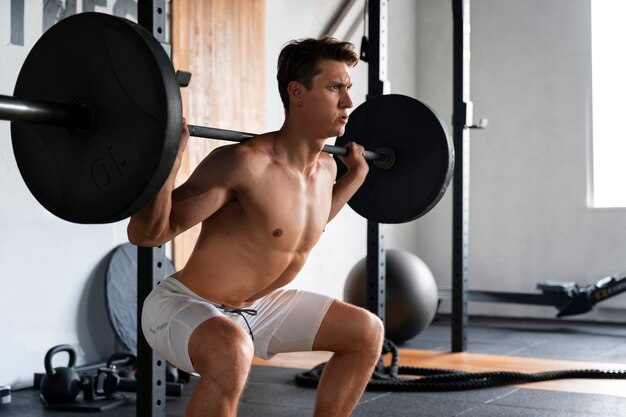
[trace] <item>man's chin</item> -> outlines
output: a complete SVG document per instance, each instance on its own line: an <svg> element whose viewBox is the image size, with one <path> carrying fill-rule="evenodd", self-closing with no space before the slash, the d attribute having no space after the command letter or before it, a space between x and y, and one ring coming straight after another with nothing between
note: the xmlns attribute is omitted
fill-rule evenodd
<svg viewBox="0 0 626 417"><path fill-rule="evenodd" d="M337 129L334 136L339 137L343 136L345 132L345 128L343 125L342 127Z"/></svg>

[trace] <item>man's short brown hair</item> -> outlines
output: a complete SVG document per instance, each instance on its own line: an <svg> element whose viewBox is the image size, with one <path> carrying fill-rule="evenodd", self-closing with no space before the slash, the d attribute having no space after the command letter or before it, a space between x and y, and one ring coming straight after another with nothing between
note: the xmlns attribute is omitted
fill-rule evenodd
<svg viewBox="0 0 626 417"><path fill-rule="evenodd" d="M285 114L289 114L289 98L287 87L291 81L297 81L303 84L307 89L311 88L313 78L322 71L319 62L326 60L333 60L345 63L350 67L355 66L359 59L352 43L340 41L330 36L324 36L318 39L309 38L290 41L283 49L278 56L277 75L279 93L285 110Z"/></svg>

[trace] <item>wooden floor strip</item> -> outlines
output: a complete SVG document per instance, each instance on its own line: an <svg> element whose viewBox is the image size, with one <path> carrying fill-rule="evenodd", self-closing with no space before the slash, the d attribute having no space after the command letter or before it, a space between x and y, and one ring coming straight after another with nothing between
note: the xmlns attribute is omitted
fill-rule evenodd
<svg viewBox="0 0 626 417"><path fill-rule="evenodd" d="M424 350L400 349L400 365L433 368L441 368L461 370L471 372L496 371L539 372L575 369L613 369L626 370L626 364L548 359L493 355L463 352L457 353ZM610 395L626 398L626 380L563 379L518 385L524 388L579 393ZM279 354L267 361L255 357L253 364L292 368L309 369L320 363L328 360L331 354L327 352L300 352L294 353Z"/></svg>

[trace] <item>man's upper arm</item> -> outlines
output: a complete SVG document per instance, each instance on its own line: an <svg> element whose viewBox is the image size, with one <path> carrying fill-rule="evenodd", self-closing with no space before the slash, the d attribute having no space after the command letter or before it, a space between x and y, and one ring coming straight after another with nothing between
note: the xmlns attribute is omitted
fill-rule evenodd
<svg viewBox="0 0 626 417"><path fill-rule="evenodd" d="M187 181L173 191L172 198L172 208L170 220L171 227L175 235L179 234L201 222L212 215L227 203L235 198L235 190L237 186L240 167L236 160L240 158L233 150L218 149L205 158L198 166Z"/></svg>

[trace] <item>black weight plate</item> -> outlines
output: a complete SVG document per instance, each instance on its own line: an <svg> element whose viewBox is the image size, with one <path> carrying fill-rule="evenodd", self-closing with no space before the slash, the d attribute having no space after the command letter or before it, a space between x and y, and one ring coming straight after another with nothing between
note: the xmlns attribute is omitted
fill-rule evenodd
<svg viewBox="0 0 626 417"><path fill-rule="evenodd" d="M86 105L92 108L96 117L92 127L83 131L63 127L18 123L12 123L12 140L15 157L22 177L33 195L45 208L60 218L77 223L106 223L121 220L138 211L158 192L170 172L176 157L182 122L182 107L179 88L171 62L159 42L144 28L128 20L99 13L83 13L66 18L49 29L38 41L29 53L19 74L14 93L16 97Z"/></svg>
<svg viewBox="0 0 626 417"><path fill-rule="evenodd" d="M124 244L117 247L113 252L108 264L105 282L105 299L109 318L119 343L125 351L136 354L137 350L137 247L130 244ZM175 271L174 264L167 258L166 263L166 276L172 275Z"/></svg>
<svg viewBox="0 0 626 417"><path fill-rule="evenodd" d="M374 97L356 108L350 115L344 135L336 140L337 145L345 146L348 141L354 141L362 145L368 150L375 151L382 147L390 148L395 154L395 162L392 167L387 169L379 168L372 164L365 182L349 202L350 206L360 215L370 220L381 223L404 223L421 217L434 207L445 193L452 177L454 165L454 148L444 123L440 117L427 105L413 98L401 95L393 94ZM338 161L338 178L346 172L345 165Z"/></svg>

